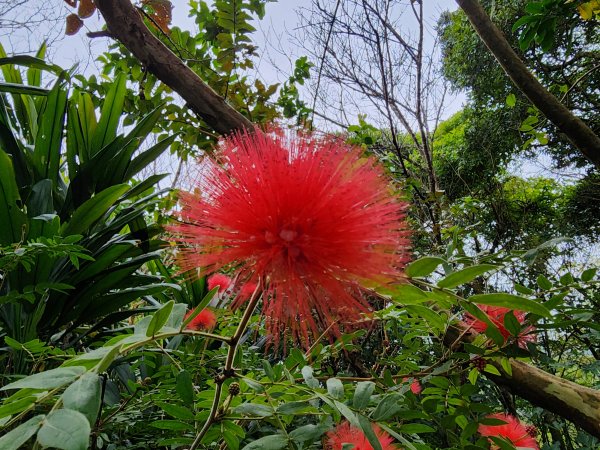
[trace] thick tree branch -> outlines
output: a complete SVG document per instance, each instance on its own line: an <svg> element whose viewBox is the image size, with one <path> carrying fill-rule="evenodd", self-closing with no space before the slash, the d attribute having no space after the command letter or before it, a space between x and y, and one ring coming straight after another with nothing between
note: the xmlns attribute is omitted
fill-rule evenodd
<svg viewBox="0 0 600 450"><path fill-rule="evenodd" d="M502 375L485 374L498 385L507 387L510 391L524 399L572 422L594 436L600 438L600 391L585 387L548 373L521 361L510 359L511 374L507 373L501 364L490 361ZM457 327L450 327L444 338L444 344L453 350L461 346L462 342L467 342L473 340L473 335Z"/></svg>
<svg viewBox="0 0 600 450"><path fill-rule="evenodd" d="M144 67L181 96L193 111L199 115L207 124L220 134L224 134L237 130L253 128L253 124L236 110L228 105L223 98L216 93L205 83L158 39L150 32L143 22L140 14L129 0L96 0L96 5L104 17L110 34L121 42L141 63Z"/></svg>
<svg viewBox="0 0 600 450"><path fill-rule="evenodd" d="M504 70L514 83L542 113L562 131L569 139L596 167L600 167L600 139L582 120L577 117L541 84L527 68L510 46L503 34L493 23L481 5L477 0L455 0L466 14L473 27L490 51L496 58Z"/></svg>

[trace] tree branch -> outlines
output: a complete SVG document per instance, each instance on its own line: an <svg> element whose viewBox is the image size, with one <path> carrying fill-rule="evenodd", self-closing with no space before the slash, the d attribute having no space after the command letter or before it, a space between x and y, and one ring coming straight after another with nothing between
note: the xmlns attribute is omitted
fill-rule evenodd
<svg viewBox="0 0 600 450"><path fill-rule="evenodd" d="M600 438L600 392L558 377L526 363L510 358L509 362L512 374L508 374L502 365L491 360L489 362L497 368L501 376L493 375L488 373L484 374L497 384L508 388L511 392L532 403L572 422L594 436ZM448 329L443 341L445 345L454 350L464 342L471 341L474 336L457 327L453 326Z"/></svg>
<svg viewBox="0 0 600 450"><path fill-rule="evenodd" d="M600 167L600 138L581 119L577 117L541 84L527 68L511 47L504 36L491 20L484 9L477 0L455 0L467 16L472 25L482 40L514 83L540 111L564 133L569 139L596 167Z"/></svg>
<svg viewBox="0 0 600 450"><path fill-rule="evenodd" d="M144 24L141 16L129 0L96 0L96 5L105 19L110 35L119 40L141 63L144 67L181 96L193 111L197 114L211 127L220 134L224 134L237 130L254 128L252 123L236 110L227 104L223 98L216 93L158 39L150 31Z"/></svg>

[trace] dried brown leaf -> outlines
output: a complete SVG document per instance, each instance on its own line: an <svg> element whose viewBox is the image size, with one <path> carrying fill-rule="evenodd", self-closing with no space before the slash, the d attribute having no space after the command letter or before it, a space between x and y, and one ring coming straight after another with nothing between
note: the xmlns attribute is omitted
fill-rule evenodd
<svg viewBox="0 0 600 450"><path fill-rule="evenodd" d="M94 0L81 0L79 6L78 13L79 17L83 19L86 18L90 17L96 10L96 6L94 2Z"/></svg>
<svg viewBox="0 0 600 450"><path fill-rule="evenodd" d="M150 16L154 22L164 33L169 34L170 32L169 26L171 22L172 18L172 3L168 0L143 0L142 3L152 9Z"/></svg>
<svg viewBox="0 0 600 450"><path fill-rule="evenodd" d="M66 19L66 27L65 34L68 35L74 35L81 29L83 25L83 21L81 20L77 14L70 14Z"/></svg>

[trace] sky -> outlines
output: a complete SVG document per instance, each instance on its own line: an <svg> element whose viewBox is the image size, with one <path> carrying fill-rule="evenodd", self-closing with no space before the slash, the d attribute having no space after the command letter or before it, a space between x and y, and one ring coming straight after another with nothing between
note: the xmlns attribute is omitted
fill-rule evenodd
<svg viewBox="0 0 600 450"><path fill-rule="evenodd" d="M88 75L101 73L101 65L95 60L107 47L111 41L107 38L99 38L91 39L86 36L86 31L99 31L104 23L98 13L85 20L83 29L75 36L64 36L64 21L67 15L75 11L62 0L28 0L27 7L15 7L13 13L20 20L29 26L8 30L0 30L0 41L8 53L12 52L31 52L36 50L44 39L48 39L50 43L47 59L63 67L71 67L77 64L77 72ZM267 4L265 19L256 22L255 41L261 50L253 76L259 78L267 84L282 82L287 79L292 70L295 59L303 55L303 49L298 47L299 26L298 9L310 7L311 0L281 0ZM424 0L424 7L431 32L425 38L433 40L433 29L441 11L448 9L456 9L456 3L446 0ZM188 2L183 0L173 0L173 24L183 29L194 30L196 25L188 15ZM449 98L446 117L460 109L464 100L464 95L457 94ZM40 12L36 17L33 12ZM413 24L406 23L407 28Z"/></svg>

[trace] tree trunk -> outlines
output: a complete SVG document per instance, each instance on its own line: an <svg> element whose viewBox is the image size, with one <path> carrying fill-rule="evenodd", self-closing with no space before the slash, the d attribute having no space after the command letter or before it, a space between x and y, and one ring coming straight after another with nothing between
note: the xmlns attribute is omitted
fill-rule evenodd
<svg viewBox="0 0 600 450"><path fill-rule="evenodd" d="M197 114L211 127L220 134L225 134L236 130L253 129L254 125L240 113L228 105L223 98L216 93L158 39L148 29L143 22L140 14L129 0L96 0L96 5L105 19L110 35L120 41L141 63L144 67L181 96L192 110Z"/></svg>
<svg viewBox="0 0 600 450"><path fill-rule="evenodd" d="M500 372L501 376L493 375L488 373L484 374L497 384L508 388L511 392L532 403L572 422L594 436L600 439L600 391L585 387L558 377L521 361L510 358L509 362L511 370L510 374L498 363L491 360L487 362L494 365ZM462 342L472 341L474 334L469 334L457 327L450 327L444 338L444 344L452 349L459 347Z"/></svg>

